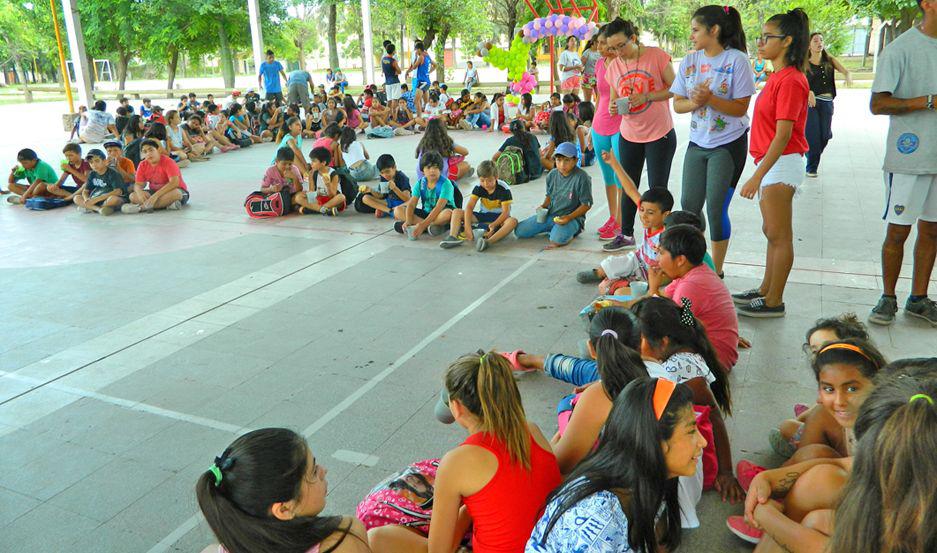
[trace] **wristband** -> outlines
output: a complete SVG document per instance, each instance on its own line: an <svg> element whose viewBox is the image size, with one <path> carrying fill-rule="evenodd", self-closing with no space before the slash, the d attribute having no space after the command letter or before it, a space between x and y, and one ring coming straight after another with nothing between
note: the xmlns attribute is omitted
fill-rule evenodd
<svg viewBox="0 0 937 553"><path fill-rule="evenodd" d="M929 94L926 98L927 98L927 102L926 107L929 110L934 111L937 107L935 107L934 100L934 96L933 94Z"/></svg>

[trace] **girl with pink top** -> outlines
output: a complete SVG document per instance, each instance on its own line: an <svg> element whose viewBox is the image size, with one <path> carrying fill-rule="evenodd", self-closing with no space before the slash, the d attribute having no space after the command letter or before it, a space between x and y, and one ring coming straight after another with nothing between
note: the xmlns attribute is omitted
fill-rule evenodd
<svg viewBox="0 0 937 553"><path fill-rule="evenodd" d="M596 38L596 49L602 57L595 63L595 85L593 89L597 104L592 125L592 143L597 152L612 150L616 158L621 158L620 149L620 137L621 115L612 115L609 111L610 85L606 77L606 64L614 60L616 54L607 49L606 34L607 26L602 26ZM621 187L613 170L601 157L597 156L598 165L601 169L610 213L608 220L598 229L600 240L610 240L616 237L621 227L620 217Z"/></svg>
<svg viewBox="0 0 937 553"><path fill-rule="evenodd" d="M632 22L617 18L606 26L606 51L617 54L615 59L606 62L605 77L609 84L609 112L612 116L621 114L620 160L625 171L638 187L646 160L650 187L667 187L676 147L676 138L669 102L672 95L670 88L676 77L670 56L660 48L644 46L638 42L638 30ZM602 247L606 251L618 251L634 245L634 221L637 207L627 195L621 195L621 230L614 240Z"/></svg>

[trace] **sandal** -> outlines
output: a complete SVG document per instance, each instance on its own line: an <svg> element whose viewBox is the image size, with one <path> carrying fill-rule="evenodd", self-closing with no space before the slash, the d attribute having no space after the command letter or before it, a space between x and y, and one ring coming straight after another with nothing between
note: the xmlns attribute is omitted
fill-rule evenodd
<svg viewBox="0 0 937 553"><path fill-rule="evenodd" d="M514 371L530 371L535 369L525 367L520 364L517 357L521 354L526 354L526 352L520 349L509 352L499 352L504 358L508 360L511 365Z"/></svg>

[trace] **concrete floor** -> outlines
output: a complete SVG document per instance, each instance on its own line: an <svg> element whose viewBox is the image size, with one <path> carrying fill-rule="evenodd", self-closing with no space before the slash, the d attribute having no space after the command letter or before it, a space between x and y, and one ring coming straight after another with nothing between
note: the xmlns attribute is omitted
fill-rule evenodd
<svg viewBox="0 0 937 553"><path fill-rule="evenodd" d="M66 209L38 214L0 203L0 426L0 551L198 551L213 539L197 515L193 487L198 476L236 435L254 427L287 426L306 433L317 457L329 467L329 512L349 514L372 485L413 460L441 455L464 437L458 429L437 424L431 413L443 370L457 355L480 348L524 349L529 352L575 352L584 332L576 313L592 298L593 288L575 283L574 274L602 258L593 230L608 217L597 168L590 168L597 202L583 236L563 250L540 252L545 242L509 240L480 255L469 247L443 252L432 239L408 242L390 230L389 222L354 213L332 218L294 216L268 221L248 220L240 205L245 194L257 188L273 147L264 144L185 169L193 200L182 212L103 218ZM887 119L869 116L866 91L845 90L837 100L834 134L817 179L808 181L795 205L796 258L787 297L788 316L780 320L742 320L742 333L754 342L731 375L736 415L728 420L734 455L772 464L765 433L798 402L811 402L815 387L800 346L812 320L852 310L864 318L880 294L878 255L883 231L880 163ZM63 143L56 104L0 107L0 117L23 132L0 139L0 156L11 165L17 148L29 145L54 162ZM765 245L756 204L737 197L732 206L734 233L726 271L729 289L748 288L760 279ZM725 516L741 511L708 492L699 507L703 528L687 533L684 550L718 552L750 549L724 529ZM874 338L890 358L934 354L935 329L902 315L892 328L872 328ZM569 387L540 374L519 378L529 416L551 434L555 428L554 403ZM373 157L389 151L411 175L417 137L365 142ZM470 149L473 165L491 155L504 136L456 132L453 138ZM543 197L543 180L514 188L516 215L526 217ZM670 187L679 196L688 119L677 115L678 147ZM907 294L910 281L902 279L898 290ZM425 300L429 289L440 299Z"/></svg>

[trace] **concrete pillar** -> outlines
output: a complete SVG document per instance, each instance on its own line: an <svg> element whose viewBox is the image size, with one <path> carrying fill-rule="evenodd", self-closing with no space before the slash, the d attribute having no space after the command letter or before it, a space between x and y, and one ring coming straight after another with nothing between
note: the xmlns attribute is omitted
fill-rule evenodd
<svg viewBox="0 0 937 553"><path fill-rule="evenodd" d="M263 44L262 28L260 22L260 13L258 0L247 0L252 42L252 49L254 64L254 71L255 75L259 70L260 66L265 60Z"/></svg>
<svg viewBox="0 0 937 553"><path fill-rule="evenodd" d="M370 5L369 0L361 0L361 7L363 28L362 33L363 37L364 57L366 65L364 69L365 73L366 81L365 85L375 83L373 45L372 41L371 18Z"/></svg>
<svg viewBox="0 0 937 553"><path fill-rule="evenodd" d="M80 18L75 0L62 0L63 9L73 70L75 74L79 103L85 105L90 109L93 105L94 99L91 83Z"/></svg>

